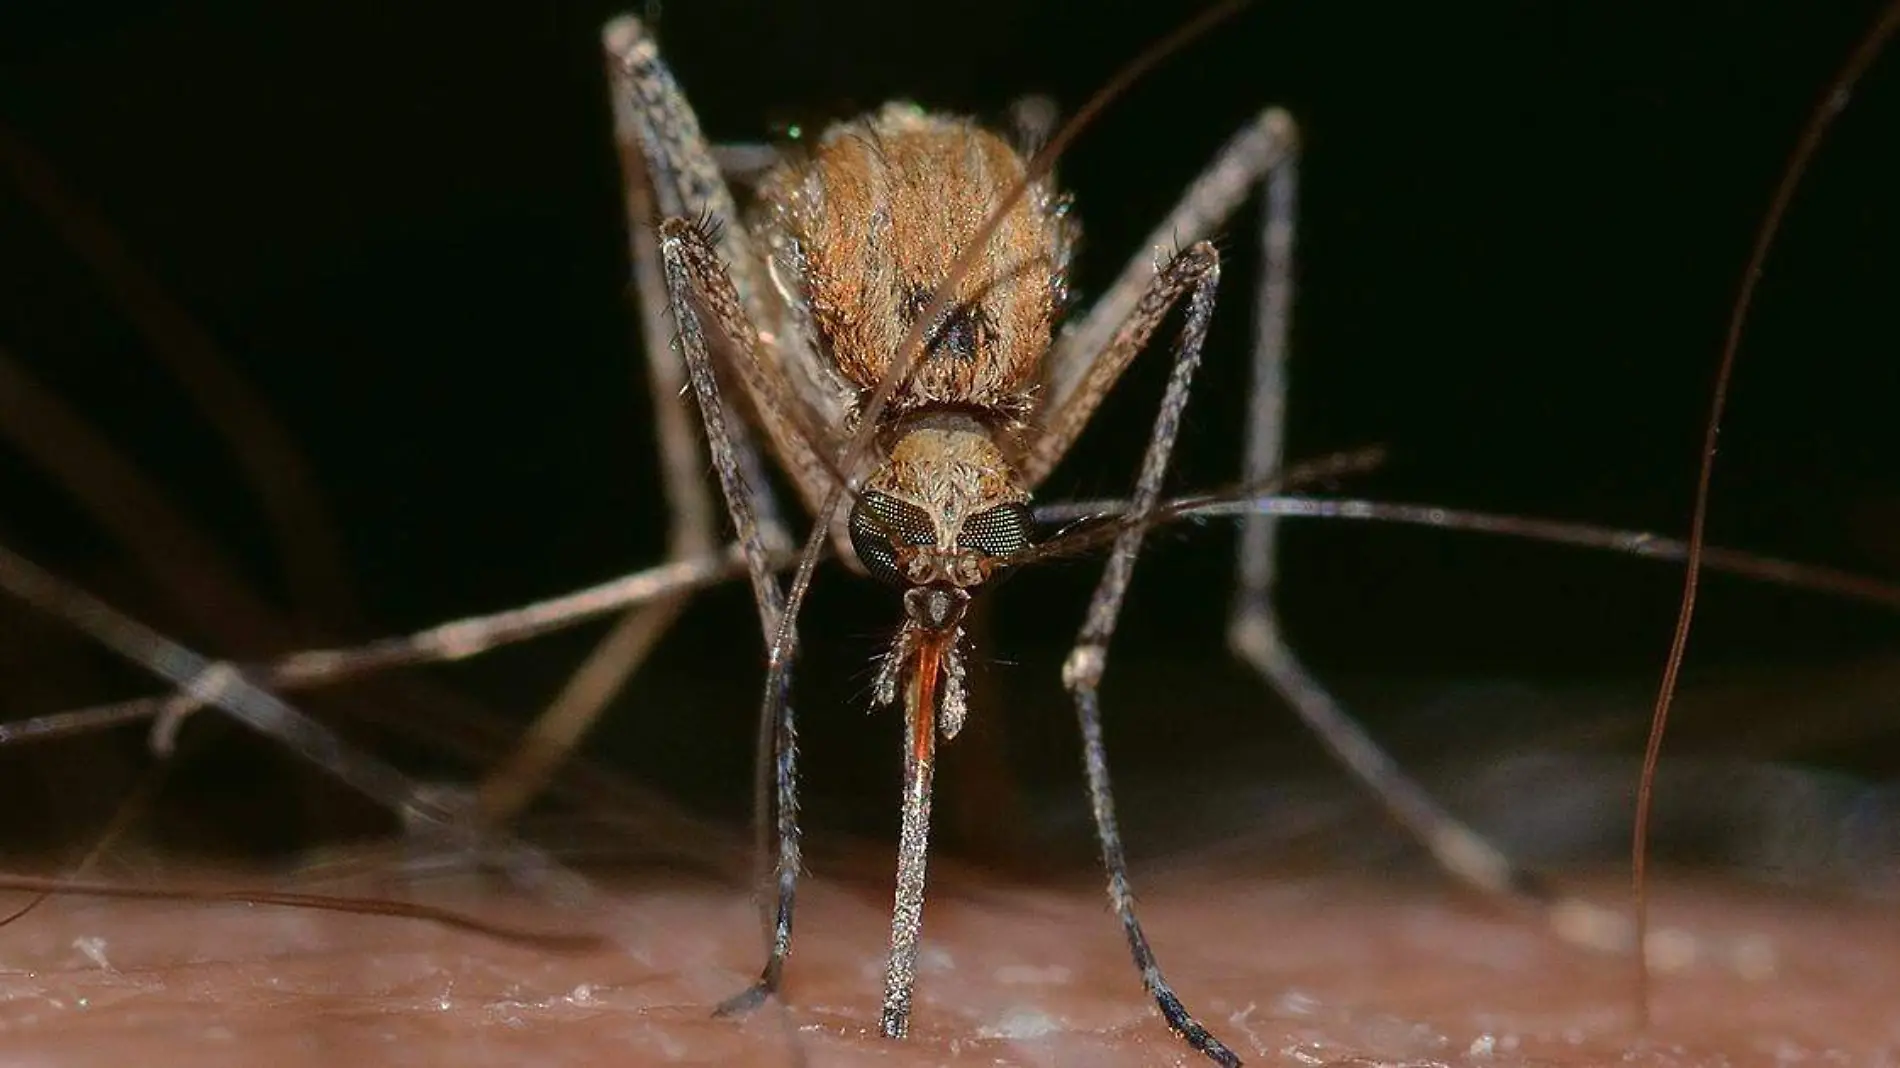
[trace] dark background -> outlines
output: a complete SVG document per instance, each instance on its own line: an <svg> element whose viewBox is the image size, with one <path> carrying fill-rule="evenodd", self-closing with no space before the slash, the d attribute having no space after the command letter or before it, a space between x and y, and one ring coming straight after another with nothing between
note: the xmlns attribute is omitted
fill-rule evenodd
<svg viewBox="0 0 1900 1068"><path fill-rule="evenodd" d="M150 472L174 504L199 518L288 631L193 615L22 452L0 449L0 538L210 653L255 656L320 636L366 638L543 597L659 560L664 541L597 35L618 4L15 3L0 18L0 109L16 166L28 145L214 338L303 455L329 515L302 533L334 537L349 584L288 580L262 512L222 441L19 183L0 185L0 339L14 358ZM1304 132L1291 455L1383 443L1391 461L1351 492L1682 532L1719 343L1751 238L1802 122L1872 18L1876 4L1257 4L1116 102L1060 165L1084 225L1083 298L1104 284L1225 138L1267 103L1292 109ZM1596 701L1459 708L1452 687L1517 679L1541 695L1614 687L1607 751L1627 753L1667 644L1679 573L1655 563L1464 535L1312 524L1287 533L1282 607L1293 637L1407 757L1482 756L1605 715ZM1879 574L1900 570L1900 370L1891 301L1900 273L1899 61L1869 76L1819 154L1762 283L1723 440L1712 529L1718 542ZM743 140L903 96L993 117L1023 91L1047 92L1072 111L1126 59L1186 17L1190 5L755 3L703 0L646 10L711 136ZM1330 775L1316 749L1221 653L1231 535L1213 525L1154 538L1118 640L1108 728L1129 781L1180 785ZM1900 633L1890 615L1810 595L1715 579L1705 598L1691 674L1789 694L1847 692L1826 711L1765 697L1687 723L1682 745L1884 777L1896 755L1891 700L1859 688ZM589 749L595 763L726 817L744 812L760 649L744 592L735 584L697 606ZM1064 565L999 591L971 740L948 751L952 790L988 799L1016 781L1070 799L1079 779L1056 673L1095 571ZM820 821L878 830L894 808L896 717L863 713L869 668L897 614L887 595L831 567L821 575L802 686L812 810ZM463 715L441 688L518 722L550 694L598 627L470 664L410 673L433 689L398 700L349 689L310 702L414 768L465 777L468 765L409 735L407 717ZM19 842L83 838L143 763L137 731L2 754ZM1223 310L1175 465L1179 489L1233 478L1257 218L1251 207L1228 231ZM251 826L245 846L284 844L293 781L266 747L208 738L167 795L196 825ZM14 719L150 688L57 628L8 606L5 715ZM1128 485L1160 385L1160 359L1133 371L1043 498L1119 493ZM1006 806L953 821L952 841L1005 833ZM326 819L350 804L324 793Z"/></svg>

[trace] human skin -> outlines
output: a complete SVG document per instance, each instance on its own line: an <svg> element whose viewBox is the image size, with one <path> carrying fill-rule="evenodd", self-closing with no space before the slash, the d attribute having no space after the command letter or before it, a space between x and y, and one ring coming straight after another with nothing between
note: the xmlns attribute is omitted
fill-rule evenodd
<svg viewBox="0 0 1900 1068"><path fill-rule="evenodd" d="M748 982L760 952L757 916L742 889L669 875L604 880L599 902L560 914L472 878L416 885L409 896L519 925L597 931L604 945L575 953L525 946L412 920L236 904L58 899L0 935L0 1052L8 1064L112 1065L573 1064L1197 1064L1203 1061L1170 1035L1140 988L1098 886L1081 875L1026 884L951 863L939 865L926 913L924 953L910 1038L896 1043L875 1033L889 889L868 877L869 859L807 880L784 1001L739 1020L713 1018L710 1007ZM1427 877L1387 879L1219 864L1146 872L1142 908L1163 965L1188 1004L1250 1063L1357 1064L1879 1064L1900 1052L1892 1006L1900 1002L1900 928L1878 907L1747 890L1729 880L1669 881L1658 895L1658 917L1711 941L1755 946L1752 966L1700 958L1655 979L1654 1026L1635 1031L1628 960L1582 952L1553 938L1533 916L1490 907ZM257 874L171 872L171 883L259 885ZM1604 878L1582 884L1591 898L1614 905L1622 885Z"/></svg>

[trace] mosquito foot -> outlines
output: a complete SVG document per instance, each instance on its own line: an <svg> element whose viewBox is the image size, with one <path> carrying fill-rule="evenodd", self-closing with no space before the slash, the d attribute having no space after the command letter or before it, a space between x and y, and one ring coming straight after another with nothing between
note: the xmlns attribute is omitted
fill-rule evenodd
<svg viewBox="0 0 1900 1068"><path fill-rule="evenodd" d="M713 1015L717 1018L726 1018L744 1015L758 1008L772 995L773 991L765 982L757 982L738 994L721 1003L714 1011Z"/></svg>

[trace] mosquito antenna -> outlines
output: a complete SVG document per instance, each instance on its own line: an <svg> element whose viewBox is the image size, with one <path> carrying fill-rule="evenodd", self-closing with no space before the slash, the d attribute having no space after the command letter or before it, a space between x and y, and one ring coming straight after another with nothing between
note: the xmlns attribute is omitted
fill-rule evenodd
<svg viewBox="0 0 1900 1068"><path fill-rule="evenodd" d="M1575 547L1606 550L1660 561L1686 560L1690 542L1641 531L1610 528L1586 523L1482 512L1424 504L1347 498L1282 495L1255 486L1226 494L1200 495L1168 501L1158 509L1157 523L1252 514L1400 524L1518 538ZM1900 610L1900 584L1827 567L1805 564L1719 546L1704 546L1702 564L1707 568L1790 587L1815 591ZM1060 502L1035 509L1037 522L1058 522L1080 519L1086 524L1043 545L1059 548L1064 556L1110 541L1122 528L1112 524L1127 502L1116 500ZM1303 481L1296 472L1284 480L1290 485Z"/></svg>
<svg viewBox="0 0 1900 1068"><path fill-rule="evenodd" d="M521 608L453 621L409 635L383 638L358 647L301 651L269 662L236 665L242 673L268 689L302 689L334 684L396 665L459 659L641 603L673 588L698 589L743 572L732 552L649 568L598 586ZM1520 538L1668 561L1686 560L1689 541L1648 532L1532 516L1493 513L1422 503L1325 496L1289 496L1271 491L1277 482L1284 490L1349 472L1343 454L1339 470L1311 472L1304 465L1282 479L1164 501L1148 521L1151 525L1257 513L1282 517L1391 523ZM1706 546L1701 566L1780 585L1900 609L1900 585L1863 575L1720 546ZM0 747L38 742L153 719L177 698L170 695L128 699L0 724ZM1055 501L1034 506L1033 517L1039 525L1067 524L1063 530L1039 543L1044 556L1065 558L1088 550L1113 537L1123 528L1109 525L1128 509L1126 499ZM796 562L789 553L773 558L782 571ZM997 582L1012 571L999 571Z"/></svg>
<svg viewBox="0 0 1900 1068"><path fill-rule="evenodd" d="M1830 125L1846 105L1854 89L1900 24L1900 0L1895 0L1887 6L1829 85L1828 91L1813 110L1781 176L1748 259L1731 315L1715 380L1702 450L1686 556L1687 562L1679 612L1652 715L1652 723L1643 759L1632 836L1632 889L1636 945L1635 990L1638 1026L1646 1029L1651 1018L1646 946L1648 929L1646 850L1653 804L1654 783L1669 711L1676 691L1694 615L1704 551L1709 498L1721 424L1742 331L1767 256L1794 195Z"/></svg>
<svg viewBox="0 0 1900 1068"><path fill-rule="evenodd" d="M1130 528L1142 527L1150 529L1183 519L1250 513L1259 502L1275 500L1286 490L1369 472L1384 460L1384 450L1375 447L1336 454L1298 465L1258 482L1226 490L1194 494L1158 503L1152 510L1139 514L1126 511L1127 501L1111 500L1059 504L1050 509L1039 509L1033 514L1040 523L1060 518L1081 519L1082 523L1008 558L1004 564L1011 569L1048 559L1072 557L1111 543Z"/></svg>

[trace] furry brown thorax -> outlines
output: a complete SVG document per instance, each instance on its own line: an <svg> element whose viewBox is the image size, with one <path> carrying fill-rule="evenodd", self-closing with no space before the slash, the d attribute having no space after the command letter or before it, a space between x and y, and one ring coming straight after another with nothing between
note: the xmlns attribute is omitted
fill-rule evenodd
<svg viewBox="0 0 1900 1068"><path fill-rule="evenodd" d="M1067 301L1066 275L1076 234L1065 205L1047 183L1038 183L999 222L979 259L950 293L943 313L925 330L923 352L882 413L881 456L849 518L852 547L869 573L892 584L970 589L987 579L997 560L1028 546L1027 497L1009 450L1034 402L1057 316ZM965 119L927 113L908 104L890 104L865 118L831 128L805 154L782 165L762 182L760 231L770 249L772 282L808 323L856 408L889 371L907 335L986 221L1027 172L1024 158L1003 139Z"/></svg>
<svg viewBox="0 0 1900 1068"><path fill-rule="evenodd" d="M774 279L792 303L805 307L838 372L860 391L873 390L890 367L907 333L991 214L1026 175L1025 161L1006 141L967 119L924 112L910 104L893 103L862 119L830 128L806 154L781 166L761 183ZM1031 404L1056 318L1066 300L1066 276L1075 234L1062 202L1045 183L1039 183L1000 220L975 268L965 274L926 338L926 354L894 396L886 414L893 417L928 407L953 404L1019 417Z"/></svg>

